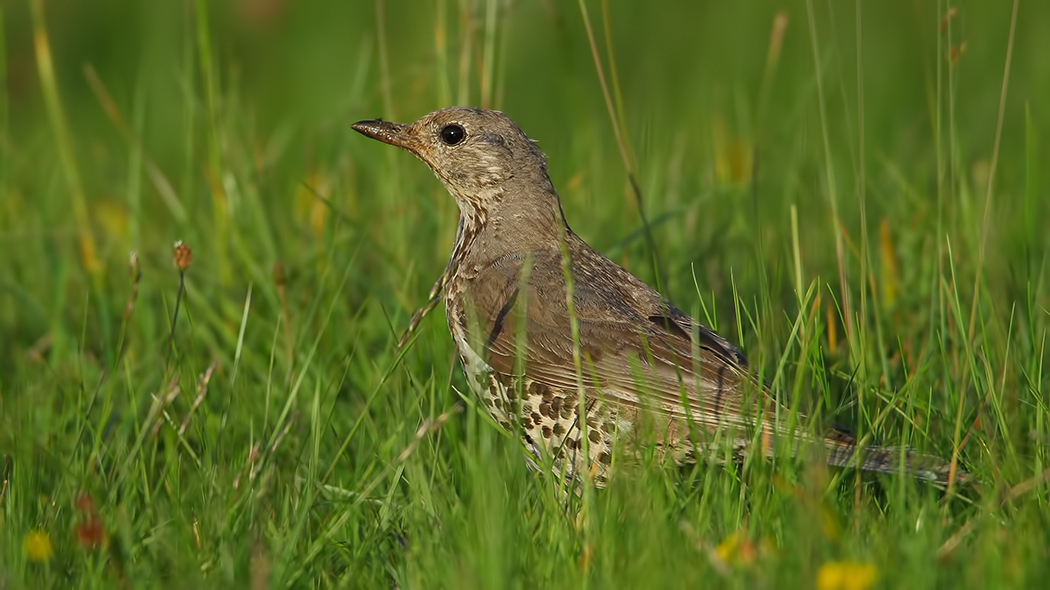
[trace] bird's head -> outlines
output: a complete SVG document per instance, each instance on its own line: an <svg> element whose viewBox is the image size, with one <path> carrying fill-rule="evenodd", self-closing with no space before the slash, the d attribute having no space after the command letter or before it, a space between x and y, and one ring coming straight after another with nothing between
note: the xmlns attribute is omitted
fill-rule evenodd
<svg viewBox="0 0 1050 590"><path fill-rule="evenodd" d="M520 201L512 204L514 208L542 203L519 202L537 198L548 202L557 199L547 175L545 158L536 146L513 121L501 112L476 108L450 107L427 114L412 124L394 123L378 119L355 122L353 129L371 138L405 149L427 164L455 198L464 215L486 217L488 213L507 201Z"/></svg>

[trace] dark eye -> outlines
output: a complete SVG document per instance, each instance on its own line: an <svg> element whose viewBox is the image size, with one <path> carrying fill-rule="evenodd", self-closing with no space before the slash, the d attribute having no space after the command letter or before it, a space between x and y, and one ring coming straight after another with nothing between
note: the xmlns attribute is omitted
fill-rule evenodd
<svg viewBox="0 0 1050 590"><path fill-rule="evenodd" d="M466 134L464 129L459 124L449 124L442 128L440 132L440 137L443 143L450 146L456 145L462 142Z"/></svg>

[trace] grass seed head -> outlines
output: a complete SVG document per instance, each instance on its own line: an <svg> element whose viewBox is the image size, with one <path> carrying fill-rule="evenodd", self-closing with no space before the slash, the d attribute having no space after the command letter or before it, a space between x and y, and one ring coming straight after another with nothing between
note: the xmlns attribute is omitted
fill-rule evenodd
<svg viewBox="0 0 1050 590"><path fill-rule="evenodd" d="M174 245L173 262L174 266L183 274L193 261L193 254L191 249L182 241L178 240Z"/></svg>

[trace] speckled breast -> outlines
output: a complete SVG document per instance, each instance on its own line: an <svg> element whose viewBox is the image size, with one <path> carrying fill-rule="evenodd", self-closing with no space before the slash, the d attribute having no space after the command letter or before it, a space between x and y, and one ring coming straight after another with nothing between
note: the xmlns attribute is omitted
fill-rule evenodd
<svg viewBox="0 0 1050 590"><path fill-rule="evenodd" d="M471 346L467 327L457 319L463 317L460 297L448 297L457 290L451 285L450 292L446 294L446 312L450 330L460 358L468 385L486 411L501 428L510 433L520 434L524 444L531 454L530 465L538 469L549 464L554 473L571 479L582 473L588 473L596 484L601 485L607 480L617 434L628 430L621 418L602 398L598 391L590 387L584 392L587 421L581 425L579 391L553 388L529 378L528 373L522 377L498 373Z"/></svg>

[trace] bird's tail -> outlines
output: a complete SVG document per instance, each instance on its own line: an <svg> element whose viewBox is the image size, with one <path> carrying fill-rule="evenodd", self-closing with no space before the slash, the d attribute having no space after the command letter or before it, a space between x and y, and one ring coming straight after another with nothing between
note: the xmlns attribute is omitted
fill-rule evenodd
<svg viewBox="0 0 1050 590"><path fill-rule="evenodd" d="M831 465L842 467L853 467L869 471L905 475L946 485L951 478L960 483L970 480L970 475L957 467L953 471L951 463L939 457L915 452L905 447L893 446L859 446L855 438L846 433L834 432L825 437L824 443L827 453L827 462Z"/></svg>

